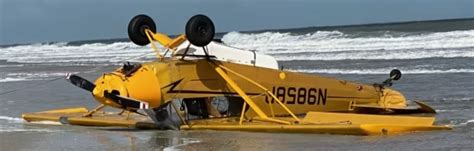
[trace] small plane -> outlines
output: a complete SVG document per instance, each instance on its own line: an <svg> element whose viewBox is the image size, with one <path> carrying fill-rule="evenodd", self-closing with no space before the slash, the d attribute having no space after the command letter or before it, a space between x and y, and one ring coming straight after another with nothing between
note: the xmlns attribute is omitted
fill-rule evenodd
<svg viewBox="0 0 474 151"><path fill-rule="evenodd" d="M390 88L393 82L401 78L401 72L395 69L390 72L389 78L381 83L365 84L313 74L300 73L279 69L278 62L271 56L229 46L218 39L214 39L215 27L210 18L204 15L194 15L186 24L185 33L173 38L165 34L157 32L155 22L147 15L137 15L129 23L128 34L131 41L139 46L151 45L157 56L156 60L139 64L127 63L113 71L103 74L93 83L77 75L68 75L67 79L73 84L91 93L101 105L91 110L82 107L58 109L24 114L21 116L27 121L55 121L65 124L89 126L119 126L143 129L207 130L301 133L318 133L364 135L392 134L406 132L452 129L449 125L434 125L436 111L420 101L414 101L416 105L409 105L402 93ZM116 112L104 111L106 105L121 110ZM158 48L155 43L159 43L163 48Z"/></svg>

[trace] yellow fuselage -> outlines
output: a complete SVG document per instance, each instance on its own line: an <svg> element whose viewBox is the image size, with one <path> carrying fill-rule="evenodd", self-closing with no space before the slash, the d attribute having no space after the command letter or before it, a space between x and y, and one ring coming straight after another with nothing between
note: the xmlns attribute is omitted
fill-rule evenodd
<svg viewBox="0 0 474 151"><path fill-rule="evenodd" d="M295 114L302 114L312 111L324 111L351 112L355 104L360 105L364 105L401 108L406 107L406 100L400 93L394 90L342 80L315 75L311 75L250 66L224 62L214 61L215 63L220 64L241 74L257 82L273 92L274 95L278 98ZM93 92L96 99L100 102L111 106L118 107L120 106L103 96L104 91L118 91L120 95L129 97L148 102L151 108L155 108L166 102L174 99L189 98L197 98L230 95L238 96L236 92L225 82L213 68L209 61L204 59L196 60L186 60L170 59L168 60L151 62L142 64L142 67L128 76L121 72L121 67L113 72L104 74L96 80L96 87ZM275 115L286 115L287 113L275 103L274 99L263 94L263 91L251 83L233 75L229 75L254 101L266 114L270 114L272 105L272 109ZM246 114L251 115L252 111Z"/></svg>

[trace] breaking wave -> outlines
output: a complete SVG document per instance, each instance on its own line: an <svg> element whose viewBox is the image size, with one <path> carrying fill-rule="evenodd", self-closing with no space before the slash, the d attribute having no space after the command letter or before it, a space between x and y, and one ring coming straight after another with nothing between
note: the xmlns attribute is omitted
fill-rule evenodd
<svg viewBox="0 0 474 151"><path fill-rule="evenodd" d="M248 49L254 49L267 54L273 55L279 60L344 60L367 59L409 59L432 58L474 57L474 30L464 30L462 31L456 31L414 34L405 36L394 36L390 34L375 35L362 37L357 37L338 31L319 31L301 35L297 35L290 33L271 32L257 33L247 33L231 32L223 36L222 40L227 44L237 47Z"/></svg>
<svg viewBox="0 0 474 151"><path fill-rule="evenodd" d="M0 68L4 68L13 67L22 67L25 65L21 64L17 64L13 65L0 65Z"/></svg>
<svg viewBox="0 0 474 151"><path fill-rule="evenodd" d="M35 72L29 73L23 72L20 72L16 73L8 73L5 75L0 75L0 83L5 82L11 82L24 81L43 80L48 80L57 77L64 77L69 73L73 74L78 72Z"/></svg>
<svg viewBox="0 0 474 151"><path fill-rule="evenodd" d="M353 36L361 33L346 33L337 30L333 31L318 31L305 34L283 33L278 32L248 33L231 32L224 35L222 39L226 44L236 47L255 50L267 54L274 56L277 60L343 60L366 59L409 59L432 58L438 57L443 58L465 57L474 58L474 30L466 30L443 32L418 33L403 34L394 32L390 32L373 34L364 34L367 36ZM88 43L80 45L70 45L67 43L54 43L23 45L0 48L0 60L5 60L9 62L28 63L92 63L96 62L107 63L112 63L124 61L124 60L141 62L144 58L138 59L132 59L145 55L145 58L153 58L154 54L150 46L141 47L129 42L115 42L113 43Z"/></svg>
<svg viewBox="0 0 474 151"><path fill-rule="evenodd" d="M116 62L125 61L123 60L141 56L149 53L148 57L154 57L151 47L141 47L129 42L116 42L111 44L97 43L79 45L79 46L68 45L63 43L41 44L24 45L2 48L0 48L0 60L5 60L9 62L26 63L83 63L106 62ZM138 61L133 59L127 61Z"/></svg>

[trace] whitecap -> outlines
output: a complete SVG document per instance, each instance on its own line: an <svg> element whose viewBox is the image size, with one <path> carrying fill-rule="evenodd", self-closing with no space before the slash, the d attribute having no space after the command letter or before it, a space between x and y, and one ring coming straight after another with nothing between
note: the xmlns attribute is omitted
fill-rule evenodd
<svg viewBox="0 0 474 151"><path fill-rule="evenodd" d="M246 49L253 49L259 52L275 56L277 60L343 60L366 59L372 60L375 59L409 59L432 58L439 57L443 58L464 57L474 57L474 30L465 30L461 31L454 31L402 36L398 37L383 36L375 37L351 37L339 31L319 31L312 33L301 35L295 35L290 33L268 32L255 34L251 33L230 32L223 36L222 40L229 45Z"/></svg>
<svg viewBox="0 0 474 151"><path fill-rule="evenodd" d="M145 54L149 57L155 56L150 46L138 46L130 42L116 42L111 44L97 43L84 44L77 46L67 45L67 43L38 44L24 45L0 48L0 60L7 60L8 62L29 63L76 63L99 62L109 63L112 62L120 62L130 58L133 58L141 56ZM144 61L139 59L126 60L129 61Z"/></svg>
<svg viewBox="0 0 474 151"><path fill-rule="evenodd" d="M22 64L9 64L7 65L0 65L0 68L13 67L21 67L25 66Z"/></svg>
<svg viewBox="0 0 474 151"><path fill-rule="evenodd" d="M55 77L65 77L68 73L72 74L79 73L77 72L16 72L12 73L7 73L5 78L0 78L0 83L5 82L13 82L24 81L43 80L49 80Z"/></svg>
<svg viewBox="0 0 474 151"><path fill-rule="evenodd" d="M474 30L462 30L458 31L438 32L413 35L395 36L380 35L375 37L354 37L349 34L338 31L319 31L306 34L300 34L275 32L253 33L248 33L230 32L224 35L222 39L226 44L239 48L256 50L261 53L272 55L278 60L340 60L363 59L409 59L430 58L439 57L443 58L464 57L474 58ZM148 58L156 57L153 52L150 46L138 46L130 42L116 42L111 44L99 43L92 43L75 46L64 43L36 44L16 46L0 48L0 60L7 60L8 62L29 63L62 63L75 64L104 63L106 64L126 61L139 62L144 62ZM159 50L164 50L160 45Z"/></svg>

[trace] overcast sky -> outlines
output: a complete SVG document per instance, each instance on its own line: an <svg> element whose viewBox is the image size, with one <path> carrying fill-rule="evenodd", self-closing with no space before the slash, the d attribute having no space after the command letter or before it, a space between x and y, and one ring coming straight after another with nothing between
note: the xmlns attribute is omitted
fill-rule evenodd
<svg viewBox="0 0 474 151"><path fill-rule="evenodd" d="M48 0L0 0L0 45L6 44L57 41L66 41L113 38L127 38L127 26L130 19L137 14L146 14L152 17L157 23L158 31L174 34L182 33L187 19L195 14L201 13L209 16L214 21L217 31L229 31L288 28L316 26L357 24L438 19L463 18L474 18L474 0L291 0L285 1L279 0L180 0Z"/></svg>

